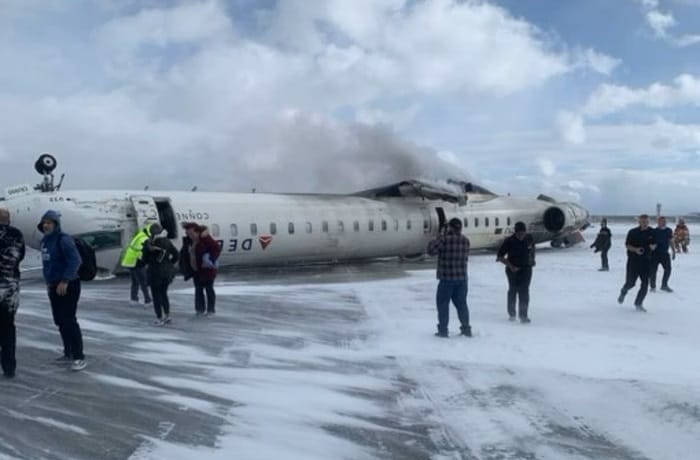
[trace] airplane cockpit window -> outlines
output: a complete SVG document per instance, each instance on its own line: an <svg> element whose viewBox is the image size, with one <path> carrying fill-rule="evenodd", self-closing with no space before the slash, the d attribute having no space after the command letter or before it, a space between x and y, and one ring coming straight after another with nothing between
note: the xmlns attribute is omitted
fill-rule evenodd
<svg viewBox="0 0 700 460"><path fill-rule="evenodd" d="M374 231L374 222L371 218L368 223L368 230L370 231Z"/></svg>
<svg viewBox="0 0 700 460"><path fill-rule="evenodd" d="M277 232L277 227L276 223L272 222L271 222L269 226L269 230L270 234L275 235Z"/></svg>
<svg viewBox="0 0 700 460"><path fill-rule="evenodd" d="M355 232L359 232L360 228L359 220L358 222L357 220L353 222L353 231Z"/></svg>
<svg viewBox="0 0 700 460"><path fill-rule="evenodd" d="M97 251L106 249L119 248L122 246L122 231L96 231L98 232L93 232L76 235L87 242L89 244Z"/></svg>
<svg viewBox="0 0 700 460"><path fill-rule="evenodd" d="M289 222L288 225L288 233L290 234L294 234L295 232L295 227L293 222ZM309 223L308 223L309 225L311 224Z"/></svg>
<svg viewBox="0 0 700 460"><path fill-rule="evenodd" d="M327 233L329 232L329 226L327 221L323 221L322 224L322 232Z"/></svg>
<svg viewBox="0 0 700 460"><path fill-rule="evenodd" d="M382 231L386 231L387 229L387 224L386 220L382 220L381 223L381 229Z"/></svg>
<svg viewBox="0 0 700 460"><path fill-rule="evenodd" d="M343 233L344 231L344 222L341 220L340 219L337 223L338 233Z"/></svg>
<svg viewBox="0 0 700 460"><path fill-rule="evenodd" d="M257 235L258 230L257 229L257 224L255 223L251 223L250 226L250 234L254 236Z"/></svg>
<svg viewBox="0 0 700 460"><path fill-rule="evenodd" d="M312 226L311 222L306 222L306 232L310 234L311 232L312 234Z"/></svg>
<svg viewBox="0 0 700 460"><path fill-rule="evenodd" d="M220 228L218 224L212 224L211 227L212 236L216 237L217 239L220 235Z"/></svg>
<svg viewBox="0 0 700 460"><path fill-rule="evenodd" d="M237 224L231 224L230 227L231 236L233 237L237 237L238 233L238 231Z"/></svg>

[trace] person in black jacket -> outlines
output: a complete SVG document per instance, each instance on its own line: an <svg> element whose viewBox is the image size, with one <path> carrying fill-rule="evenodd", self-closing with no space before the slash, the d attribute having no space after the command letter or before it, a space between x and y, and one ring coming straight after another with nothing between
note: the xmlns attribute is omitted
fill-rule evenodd
<svg viewBox="0 0 700 460"><path fill-rule="evenodd" d="M529 304L529 288L532 276L532 269L535 265L535 242L531 235L527 233L525 223L517 222L514 227L515 233L504 240L497 254L497 261L506 265L506 273L509 286L507 298L507 309L510 321L515 321L515 311L516 295L518 298L518 315L521 322L525 324L532 322L528 316Z"/></svg>
<svg viewBox="0 0 700 460"><path fill-rule="evenodd" d="M0 359L3 375L7 378L14 378L16 369L16 358L15 354L16 340L15 315L19 305L19 284L20 278L19 265L25 254L25 245L22 233L16 228L10 225L10 214L8 210L0 207Z"/></svg>
<svg viewBox="0 0 700 460"><path fill-rule="evenodd" d="M176 271L175 265L179 258L179 253L173 244L161 230L161 232L152 234L150 238L145 242L143 249L143 260L146 265L146 271L152 296L154 309L156 316L153 324L159 326L166 324L170 322L170 307L168 295L168 288L174 278Z"/></svg>
<svg viewBox="0 0 700 460"><path fill-rule="evenodd" d="M612 236L610 230L607 226L607 220L602 218L600 229L594 242L590 247L595 248L595 252L601 252L601 267L598 271L609 271L608 256L608 252L611 246L611 240Z"/></svg>
<svg viewBox="0 0 700 460"><path fill-rule="evenodd" d="M642 304L647 293L652 260L652 254L656 247L656 243L655 232L649 226L649 220L648 215L643 214L638 217L639 226L632 229L628 232L625 243L628 257L626 269L626 281L621 290L617 300L619 304L623 303L627 292L635 286L638 277L640 280L640 288L637 294L634 304L637 311L646 312Z"/></svg>

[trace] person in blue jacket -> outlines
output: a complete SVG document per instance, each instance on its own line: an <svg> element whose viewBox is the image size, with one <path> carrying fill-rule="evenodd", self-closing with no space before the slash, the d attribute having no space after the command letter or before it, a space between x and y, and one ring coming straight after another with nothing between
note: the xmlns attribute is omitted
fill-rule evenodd
<svg viewBox="0 0 700 460"><path fill-rule="evenodd" d="M70 362L72 371L80 371L87 365L83 351L83 343L81 330L76 317L78 303L81 291L81 284L78 274L78 270L82 262L78 251L72 237L61 231L60 214L55 211L49 210L44 215L38 226L39 231L44 235L41 241L41 250L44 279L46 283L54 322L58 326L64 349L63 356L59 357L58 361Z"/></svg>

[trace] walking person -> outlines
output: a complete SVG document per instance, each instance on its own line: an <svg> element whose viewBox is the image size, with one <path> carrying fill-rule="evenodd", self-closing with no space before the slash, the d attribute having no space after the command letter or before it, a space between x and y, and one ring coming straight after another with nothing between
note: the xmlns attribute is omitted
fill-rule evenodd
<svg viewBox="0 0 700 460"><path fill-rule="evenodd" d="M219 244L211 237L206 226L199 225L195 223L186 223L185 228L188 240L183 240L183 247L180 254L183 259L181 265L187 266L187 271L191 270L195 288L195 311L198 316L215 314L215 308L216 296L213 284L217 275L218 259L221 250Z"/></svg>
<svg viewBox="0 0 700 460"><path fill-rule="evenodd" d="M611 246L611 241L612 235L610 230L607 226L607 220L602 218L600 229L593 244L589 247L595 248L595 252L601 252L601 267L598 271L609 271L608 252Z"/></svg>
<svg viewBox="0 0 700 460"><path fill-rule="evenodd" d="M71 370L76 371L83 370L87 365L83 349L82 333L77 318L77 308L81 290L81 283L77 272L82 262L80 255L72 237L61 231L60 216L56 211L48 210L37 227L44 234L41 243L41 251L44 279L46 283L54 322L59 330L63 345L63 356L59 357L58 361L71 362Z"/></svg>
<svg viewBox="0 0 700 460"><path fill-rule="evenodd" d="M674 240L673 240L675 252L678 253L682 252L687 254L688 250L688 246L690 242L689 230L683 218L679 218L673 233Z"/></svg>
<svg viewBox="0 0 700 460"><path fill-rule="evenodd" d="M532 277L532 269L535 265L535 243L533 237L528 232L524 222L516 222L514 229L515 233L504 240L497 254L497 261L504 264L509 287L507 297L507 310L510 321L514 321L516 317L516 296L518 300L518 316L521 323L526 324L531 322L529 315L529 289Z"/></svg>
<svg viewBox="0 0 700 460"><path fill-rule="evenodd" d="M143 245L149 239L153 232L160 233L162 229L161 225L157 223L150 223L145 226L134 234L121 259L121 265L129 270L131 281L130 299L132 304L138 305L139 301L139 289L142 291L144 299L144 305L148 305L152 301L148 286L148 281L145 266L143 259Z"/></svg>
<svg viewBox="0 0 700 460"><path fill-rule="evenodd" d="M653 293L656 288L656 278L659 264L663 269L663 275L660 290L667 292L674 292L668 285L668 282L672 271L671 260L675 260L676 252L673 243L673 231L666 226L666 218L660 215L657 219L657 226L654 231L656 247L652 253L652 262L650 274L650 288ZM671 249L671 257L669 254L669 249Z"/></svg>
<svg viewBox="0 0 700 460"><path fill-rule="evenodd" d="M151 229L151 235L149 239L145 241L143 248L143 259L146 266L146 271L155 313L156 317L153 324L157 326L161 326L170 322L170 305L168 295L168 289L173 280L176 271L175 266L179 258L179 252L167 237L167 233L161 230L157 232L158 227L153 226Z"/></svg>
<svg viewBox="0 0 700 460"><path fill-rule="evenodd" d="M11 378L15 376L17 364L15 351L16 347L16 338L15 315L19 305L20 276L19 265L25 254L25 245L22 233L16 228L10 225L10 214L8 210L0 207L0 361L4 378Z"/></svg>
<svg viewBox="0 0 700 460"><path fill-rule="evenodd" d="M448 338L449 309L450 301L454 304L459 316L461 335L472 337L469 312L467 303L468 283L467 265L470 246L469 239L462 234L462 223L460 219L454 218L449 221L443 234L429 242L428 253L432 256L438 256L436 277L439 281L436 296L436 304L438 316L438 320L436 336Z"/></svg>
<svg viewBox="0 0 700 460"><path fill-rule="evenodd" d="M643 302L646 296L648 288L652 257L652 252L656 247L654 230L649 227L649 219L647 214L641 214L638 219L639 226L628 231L625 243L628 257L626 268L626 280L617 299L619 304L623 303L627 292L635 286L638 277L640 281L640 287L634 302L637 311L644 312L648 311L643 306Z"/></svg>

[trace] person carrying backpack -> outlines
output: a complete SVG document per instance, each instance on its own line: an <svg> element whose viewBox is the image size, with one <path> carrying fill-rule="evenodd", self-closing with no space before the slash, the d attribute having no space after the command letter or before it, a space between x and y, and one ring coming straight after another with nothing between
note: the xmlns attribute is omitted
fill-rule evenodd
<svg viewBox="0 0 700 460"><path fill-rule="evenodd" d="M43 216L37 228L44 235L41 241L41 251L43 270L43 276L46 283L54 322L59 330L64 349L63 355L56 360L62 362L71 362L71 370L76 371L83 370L87 365L83 349L82 333L76 316L78 303L81 291L81 283L78 273L82 260L72 236L62 232L60 222L60 213L49 209Z"/></svg>
<svg viewBox="0 0 700 460"><path fill-rule="evenodd" d="M146 265L147 276L151 291L156 318L153 323L155 326L161 326L170 322L170 307L168 295L168 288L173 280L176 270L175 265L178 261L179 257L179 252L163 232L155 232L156 229L154 225L151 229L152 236L144 243L143 250L143 260Z"/></svg>

